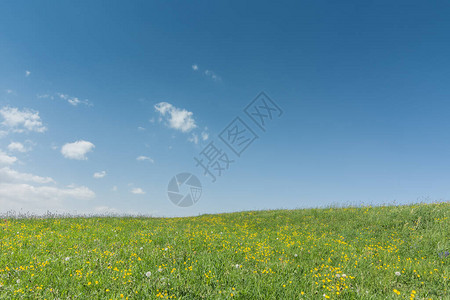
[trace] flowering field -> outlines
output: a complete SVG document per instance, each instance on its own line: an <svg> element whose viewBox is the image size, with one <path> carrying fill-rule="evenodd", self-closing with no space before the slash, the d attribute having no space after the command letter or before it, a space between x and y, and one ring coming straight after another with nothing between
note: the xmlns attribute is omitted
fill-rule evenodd
<svg viewBox="0 0 450 300"><path fill-rule="evenodd" d="M121 218L117 217L22 219L4 219L0 228L0 298L13 299L204 299L420 299L449 299L450 255L450 203L403 206L266 211L211 215L187 218Z"/></svg>

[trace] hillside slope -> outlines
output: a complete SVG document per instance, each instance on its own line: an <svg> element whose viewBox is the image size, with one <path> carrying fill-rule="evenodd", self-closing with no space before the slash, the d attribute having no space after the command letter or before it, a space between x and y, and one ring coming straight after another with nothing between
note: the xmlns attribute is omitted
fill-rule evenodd
<svg viewBox="0 0 450 300"><path fill-rule="evenodd" d="M93 299L149 299L160 298L183 299L377 299L449 299L450 252L450 203L398 206L264 211L211 215L187 218L80 218L8 219L0 229L0 298Z"/></svg>

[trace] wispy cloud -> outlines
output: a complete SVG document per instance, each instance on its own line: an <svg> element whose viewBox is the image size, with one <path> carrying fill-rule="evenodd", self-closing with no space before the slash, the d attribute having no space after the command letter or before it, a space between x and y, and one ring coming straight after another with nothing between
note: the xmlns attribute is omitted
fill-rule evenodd
<svg viewBox="0 0 450 300"><path fill-rule="evenodd" d="M0 182L30 182L43 184L48 183L55 183L55 182L52 178L48 177L43 177L27 173L22 173L15 170L11 169L8 167L2 167L4 168L0 168Z"/></svg>
<svg viewBox="0 0 450 300"><path fill-rule="evenodd" d="M38 94L37 97L39 99L51 99L49 100L60 99L65 101L68 103L73 106L83 105L88 106L93 106L93 104L87 99L80 99L79 97L71 96L67 94L59 93L55 93L51 94Z"/></svg>
<svg viewBox="0 0 450 300"><path fill-rule="evenodd" d="M190 67L192 67L192 70L201 72L207 77L213 80L214 81L220 81L222 80L220 76L218 74L211 70L207 69L203 71L201 71L199 66L196 64L194 64Z"/></svg>
<svg viewBox="0 0 450 300"><path fill-rule="evenodd" d="M106 171L103 171L99 172L95 172L93 175L93 177L97 179L104 178L106 175Z"/></svg>
<svg viewBox="0 0 450 300"><path fill-rule="evenodd" d="M207 129L209 128L205 127L205 129L201 134L202 140L204 141L208 140L209 136L209 132L208 134Z"/></svg>
<svg viewBox="0 0 450 300"><path fill-rule="evenodd" d="M51 186L36 186L26 183L18 183L0 182L0 207L5 211L9 210L18 211L22 209L26 209L26 211L36 213L44 213L49 210L61 209L63 210L68 206L66 201L81 200L89 200L95 198L95 192L84 186L77 187L73 186L62 188Z"/></svg>
<svg viewBox="0 0 450 300"><path fill-rule="evenodd" d="M49 99L53 100L54 98L54 96L49 94L37 94L37 98L40 99Z"/></svg>
<svg viewBox="0 0 450 300"><path fill-rule="evenodd" d="M25 152L29 151L30 149L25 147L22 143L18 142L11 142L7 147L9 151L20 152L24 153Z"/></svg>
<svg viewBox="0 0 450 300"><path fill-rule="evenodd" d="M160 102L154 106L156 111L160 113L161 116L165 118L168 123L166 125L171 128L184 132L188 132L197 127L195 121L193 117L193 113L186 110L178 108L169 103L165 102Z"/></svg>
<svg viewBox="0 0 450 300"><path fill-rule="evenodd" d="M95 197L95 193L87 187L82 186L78 187L73 185L62 188L54 186L55 182L51 177L45 177L27 173L20 172L10 168L9 166L0 167L0 206L4 211L9 210L18 211L23 208L30 212L34 212L43 213L49 210L64 209L65 207L64 203L68 200L87 200ZM0 150L0 164L12 165L16 159L5 154ZM52 184L52 186L46 185L47 184Z"/></svg>
<svg viewBox="0 0 450 300"><path fill-rule="evenodd" d="M19 110L18 108L6 106L0 110L0 115L3 120L1 124L7 131L18 132L18 133L30 131L38 132L42 133L48 129L43 125L38 112L30 109Z"/></svg>
<svg viewBox="0 0 450 300"><path fill-rule="evenodd" d="M78 106L79 104L83 104L88 106L92 106L88 99L83 99L85 100L80 99L77 97L70 96L66 94L58 93L57 92L57 96L62 99L67 101L67 102L73 106Z"/></svg>
<svg viewBox="0 0 450 300"><path fill-rule="evenodd" d="M81 140L71 143L67 143L61 148L61 152L64 157L69 159L80 160L87 160L86 154L94 150L95 146L93 143L87 141Z"/></svg>
<svg viewBox="0 0 450 300"><path fill-rule="evenodd" d="M145 156L139 156L135 159L138 161L148 161L152 163L154 163L154 160L152 158Z"/></svg>
<svg viewBox="0 0 450 300"><path fill-rule="evenodd" d="M221 77L219 76L214 72L210 70L205 70L204 73L205 75L215 81L221 81Z"/></svg>
<svg viewBox="0 0 450 300"><path fill-rule="evenodd" d="M204 141L208 140L209 136L209 132L208 134L207 129L209 128L205 127L205 129L200 133L192 133L191 137L188 138L188 141L194 143L194 144L198 144L200 140Z"/></svg>
<svg viewBox="0 0 450 300"><path fill-rule="evenodd" d="M17 160L17 158L13 156L10 156L1 150L0 151L0 166L3 165L10 165L14 164Z"/></svg>
<svg viewBox="0 0 450 300"><path fill-rule="evenodd" d="M26 77L30 76L31 72L28 70L26 70L25 73L25 77Z"/></svg>
<svg viewBox="0 0 450 300"><path fill-rule="evenodd" d="M136 194L145 194L145 192L140 188L132 188L131 191L131 193Z"/></svg>
<svg viewBox="0 0 450 300"><path fill-rule="evenodd" d="M106 206L97 206L99 207L95 207L94 210L96 213L103 214L119 214L120 212L121 211L117 209L112 207Z"/></svg>
<svg viewBox="0 0 450 300"><path fill-rule="evenodd" d="M191 136L191 137L188 138L188 141L194 143L194 144L198 144L199 140L199 138L197 134L195 133L194 132Z"/></svg>

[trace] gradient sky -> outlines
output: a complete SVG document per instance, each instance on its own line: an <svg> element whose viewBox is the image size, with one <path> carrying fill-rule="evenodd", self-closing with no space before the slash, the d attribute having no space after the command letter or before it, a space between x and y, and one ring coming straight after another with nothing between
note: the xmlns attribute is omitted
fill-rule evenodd
<svg viewBox="0 0 450 300"><path fill-rule="evenodd" d="M0 1L0 211L94 213L112 212L149 214L157 216L181 216L256 209L315 207L329 205L370 204L448 201L450 196L450 6L447 1L296 1L279 3L230 1L224 2L198 1ZM169 179L181 172L191 172L202 181L203 193L198 203L188 208L177 207L166 197ZM196 165L194 158L212 141L236 161L213 184ZM259 136L240 157L235 156L218 138L219 133L238 115ZM283 114L269 123L266 132L261 131L244 113L244 109L262 90L282 108Z"/></svg>

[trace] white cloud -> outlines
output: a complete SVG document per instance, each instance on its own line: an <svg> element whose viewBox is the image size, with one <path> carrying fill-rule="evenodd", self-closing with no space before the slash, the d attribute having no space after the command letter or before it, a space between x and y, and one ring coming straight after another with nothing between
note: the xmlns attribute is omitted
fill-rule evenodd
<svg viewBox="0 0 450 300"><path fill-rule="evenodd" d="M193 113L186 110L178 108L169 103L165 102L161 102L155 105L155 110L159 112L162 116L166 118L169 127L184 132L188 132L197 127L193 118Z"/></svg>
<svg viewBox="0 0 450 300"><path fill-rule="evenodd" d="M201 137L202 135L202 140L205 141L209 138L209 134L205 131L203 133L202 131Z"/></svg>
<svg viewBox="0 0 450 300"><path fill-rule="evenodd" d="M58 93L57 94L61 99L65 100L70 104L73 106L78 106L76 105L83 104L88 106L92 106L88 99L82 100L77 97L70 96L66 94Z"/></svg>
<svg viewBox="0 0 450 300"><path fill-rule="evenodd" d="M112 191L117 192L118 189L117 186L113 186Z"/></svg>
<svg viewBox="0 0 450 300"><path fill-rule="evenodd" d="M173 108L172 104L165 102L161 102L155 105L155 109L163 115L164 115L168 112L173 109Z"/></svg>
<svg viewBox="0 0 450 300"><path fill-rule="evenodd" d="M61 152L64 157L69 159L82 160L87 160L86 154L92 151L95 146L93 143L87 141L81 140L75 142L66 144L61 148Z"/></svg>
<svg viewBox="0 0 450 300"><path fill-rule="evenodd" d="M30 71L26 70L25 72L25 76L27 77L32 73Z"/></svg>
<svg viewBox="0 0 450 300"><path fill-rule="evenodd" d="M215 81L221 81L221 77L218 75L213 71L206 69L203 73L205 76ZM194 71L198 71L200 70L197 64L194 64L191 66Z"/></svg>
<svg viewBox="0 0 450 300"><path fill-rule="evenodd" d="M50 210L65 210L69 201L76 200L87 200L95 197L95 193L87 187L82 186L78 187L73 185L62 188L46 185L50 183L55 185L55 181L52 178L39 176L28 173L24 173L14 170L9 167L2 167L0 170L0 213L11 210L17 212L22 209L26 212L37 213L44 213Z"/></svg>
<svg viewBox="0 0 450 300"><path fill-rule="evenodd" d="M194 144L198 144L199 140L199 138L197 134L195 133L194 132L190 138L188 138L188 139L189 142L193 142Z"/></svg>
<svg viewBox="0 0 450 300"><path fill-rule="evenodd" d="M146 129L146 128L139 126L138 129L140 131L145 131Z"/></svg>
<svg viewBox="0 0 450 300"><path fill-rule="evenodd" d="M7 147L9 151L14 151L21 152L23 153L28 151L28 150L22 143L18 142L11 142Z"/></svg>
<svg viewBox="0 0 450 300"><path fill-rule="evenodd" d="M38 94L37 97L39 99L52 99L53 101L54 97L54 96L47 94Z"/></svg>
<svg viewBox="0 0 450 300"><path fill-rule="evenodd" d="M100 214L118 214L121 212L118 209L106 206L99 206L94 208L94 212Z"/></svg>
<svg viewBox="0 0 450 300"><path fill-rule="evenodd" d="M99 172L95 172L93 175L94 178L98 179L102 178L106 176L106 171L103 171Z"/></svg>
<svg viewBox="0 0 450 300"><path fill-rule="evenodd" d="M9 130L11 130L14 132L18 132L33 131L42 133L48 129L43 125L39 115L39 112L27 109L22 110L22 111L17 108L6 106L0 110L0 114L3 119L1 124Z"/></svg>
<svg viewBox="0 0 450 300"><path fill-rule="evenodd" d="M11 165L17 161L17 158L13 156L10 156L5 153L1 150L0 151L0 165Z"/></svg>
<svg viewBox="0 0 450 300"><path fill-rule="evenodd" d="M131 191L131 193L136 194L145 194L145 192L140 188L133 188Z"/></svg>
<svg viewBox="0 0 450 300"><path fill-rule="evenodd" d="M13 90L9 89L7 89L6 92L8 94L12 94L15 92Z"/></svg>
<svg viewBox="0 0 450 300"><path fill-rule="evenodd" d="M123 215L130 216L143 215L138 212L138 211L130 209L128 210L124 210L113 207L108 206L104 205L106 206L98 206L93 209L94 210L94 214L99 215ZM151 211L154 212L158 212L156 211Z"/></svg>
<svg viewBox="0 0 450 300"><path fill-rule="evenodd" d="M21 173L17 171L13 170L8 167L2 167L4 168L0 168L0 182L31 182L43 184L46 183L53 183L55 182L52 178L48 177L42 177L27 173Z"/></svg>
<svg viewBox="0 0 450 300"><path fill-rule="evenodd" d="M95 193L88 188L83 186L79 187L73 187L59 188L51 186L35 186L24 183L8 183L2 182L0 185L0 210L3 211L10 211L8 210L18 211L22 209L29 212L38 213L44 213L49 210L65 209L67 201L74 200L87 200L95 198Z"/></svg>
<svg viewBox="0 0 450 300"><path fill-rule="evenodd" d="M210 77L212 80L217 81L221 81L221 77L219 76L214 72L210 70L205 70L204 74L208 77Z"/></svg>
<svg viewBox="0 0 450 300"><path fill-rule="evenodd" d="M148 161L152 163L154 163L154 160L152 158L145 156L138 156L136 159L136 160L141 161Z"/></svg>

